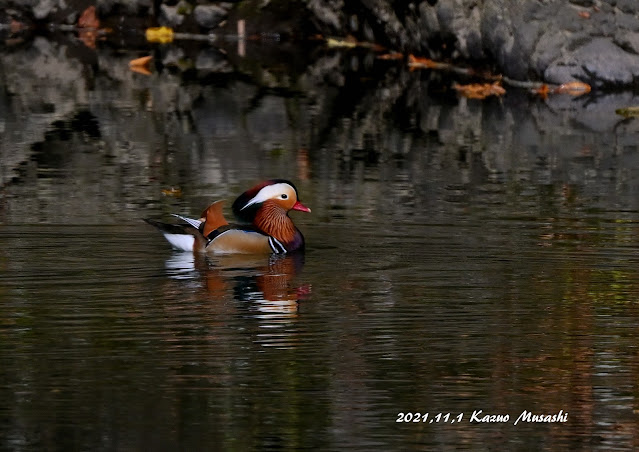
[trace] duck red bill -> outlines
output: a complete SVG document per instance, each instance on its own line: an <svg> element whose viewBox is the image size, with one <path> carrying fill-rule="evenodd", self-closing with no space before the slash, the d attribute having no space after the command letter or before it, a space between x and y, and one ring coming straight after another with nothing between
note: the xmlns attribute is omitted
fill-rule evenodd
<svg viewBox="0 0 639 452"><path fill-rule="evenodd" d="M302 204L302 203L298 201L293 205L292 209L304 212L311 212L311 209Z"/></svg>

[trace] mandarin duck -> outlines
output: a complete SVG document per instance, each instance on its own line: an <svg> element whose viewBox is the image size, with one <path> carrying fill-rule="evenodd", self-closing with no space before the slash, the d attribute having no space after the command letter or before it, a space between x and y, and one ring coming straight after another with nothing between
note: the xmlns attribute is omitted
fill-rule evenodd
<svg viewBox="0 0 639 452"><path fill-rule="evenodd" d="M233 253L250 254L282 254L304 249L304 237L288 215L289 211L294 210L305 212L312 211L299 201L297 189L291 182L281 179L275 179L260 183L240 195L233 203L232 210L240 224L229 224L222 213L223 201L217 201L204 210L199 219L193 219L175 214L185 224L168 224L149 219L143 220L159 229L175 249L200 253L227 254Z"/></svg>

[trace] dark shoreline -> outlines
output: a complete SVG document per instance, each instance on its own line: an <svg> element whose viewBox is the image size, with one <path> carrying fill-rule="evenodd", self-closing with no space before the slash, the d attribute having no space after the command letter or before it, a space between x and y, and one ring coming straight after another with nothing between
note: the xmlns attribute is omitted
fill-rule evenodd
<svg viewBox="0 0 639 452"><path fill-rule="evenodd" d="M254 0L228 2L148 0L104 0L95 2L87 0L42 0L30 2L9 0L0 13L0 45L10 46L18 38L27 39L50 28L73 27L86 7L95 6L101 27L122 35L140 36L147 27L167 26L180 33L222 36L236 36L238 20L245 20L247 37L302 43L318 36L333 36L381 45L388 50L428 57L437 60L486 67L515 80L560 84L576 80L590 84L594 89L613 90L639 88L639 6L630 1L610 0L591 1L583 0L562 1L512 0L506 9L501 0L459 0L455 3L431 1L393 2L386 0L360 0L346 3L321 0L307 2L275 0L258 2Z"/></svg>

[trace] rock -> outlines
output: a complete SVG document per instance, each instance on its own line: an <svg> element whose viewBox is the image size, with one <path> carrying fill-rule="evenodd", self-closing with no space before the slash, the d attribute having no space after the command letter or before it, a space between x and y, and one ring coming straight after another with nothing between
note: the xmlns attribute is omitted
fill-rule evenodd
<svg viewBox="0 0 639 452"><path fill-rule="evenodd" d="M208 29L213 29L225 19L228 13L226 9L216 5L211 4L209 5L200 5L196 6L193 12L194 19L199 26Z"/></svg>
<svg viewBox="0 0 639 452"><path fill-rule="evenodd" d="M623 33L617 33L615 36L614 42L620 47L628 52L639 55L639 32L627 32Z"/></svg>
<svg viewBox="0 0 639 452"><path fill-rule="evenodd" d="M97 0L95 4L101 16L107 16L116 14L137 15L146 15L154 13L153 0Z"/></svg>
<svg viewBox="0 0 639 452"><path fill-rule="evenodd" d="M619 87L635 84L639 77L639 56L630 54L614 44L610 38L595 38L571 53L565 55L552 62L544 72L545 79L551 83L563 83L575 79L585 81L597 87Z"/></svg>
<svg viewBox="0 0 639 452"><path fill-rule="evenodd" d="M163 3L160 7L160 23L165 26L174 27L181 25L184 20L184 16L178 12L178 6L169 6Z"/></svg>

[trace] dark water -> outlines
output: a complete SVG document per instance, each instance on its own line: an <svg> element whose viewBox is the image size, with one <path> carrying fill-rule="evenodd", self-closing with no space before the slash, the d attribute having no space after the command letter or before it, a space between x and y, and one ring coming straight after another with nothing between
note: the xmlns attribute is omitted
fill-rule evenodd
<svg viewBox="0 0 639 452"><path fill-rule="evenodd" d="M128 71L128 56L104 49L75 57L82 45L39 40L4 55L1 140L0 245L0 449L5 450L637 450L639 351L639 187L638 124L614 115L614 109L638 103L631 94L540 100L514 90L501 100L467 101L446 90L446 74L410 73L397 66L367 67L371 56L337 52L318 56L320 62L302 72L281 75L279 66L259 75L221 60L222 71L202 63L212 50L189 57L195 68L180 72L168 56L181 48L168 46L152 50L161 62L148 77ZM140 217L168 218L169 212L196 214L213 199L231 199L257 181L274 176L293 180L313 214L292 214L308 240L304 257L202 258L174 251ZM537 414L567 413L566 422L513 424L523 410ZM60 62L47 81L29 69L34 59ZM506 423L470 422L477 411L510 417Z"/></svg>

